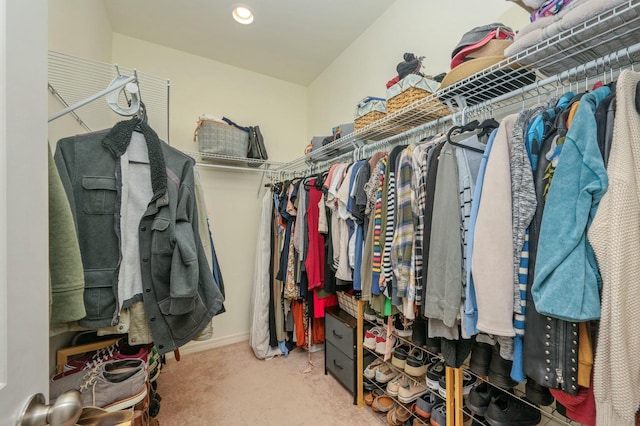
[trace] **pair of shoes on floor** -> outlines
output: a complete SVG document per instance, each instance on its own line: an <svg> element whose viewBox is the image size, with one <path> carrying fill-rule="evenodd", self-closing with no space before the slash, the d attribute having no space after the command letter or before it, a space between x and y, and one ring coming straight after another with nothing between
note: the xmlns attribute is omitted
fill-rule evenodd
<svg viewBox="0 0 640 426"><path fill-rule="evenodd" d="M395 405L395 402L390 396L382 394L384 395L377 396L372 402L371 406L374 411L379 412L386 413L393 409Z"/></svg>
<svg viewBox="0 0 640 426"><path fill-rule="evenodd" d="M364 339L363 346L370 350L382 355L386 354L389 351L393 350L393 347L396 346L397 342L396 336L392 335L387 339L387 331L386 327L372 327L371 329L366 331Z"/></svg>
<svg viewBox="0 0 640 426"><path fill-rule="evenodd" d="M387 413L387 420L390 426L401 426L405 425L407 421L411 418L412 414L410 410L405 407L401 405L397 405Z"/></svg>
<svg viewBox="0 0 640 426"><path fill-rule="evenodd" d="M428 365L437 361L437 357L434 357L425 351L417 347L410 348L407 344L395 347L392 358L392 364L397 367L404 370L408 374L415 377L420 377L426 374Z"/></svg>
<svg viewBox="0 0 640 426"><path fill-rule="evenodd" d="M446 411L446 407L445 403L439 403L433 407L430 422L431 426L446 426L447 415ZM473 418L466 413L463 413L463 426L472 426Z"/></svg>
<svg viewBox="0 0 640 426"><path fill-rule="evenodd" d="M385 384L391 381L397 377L399 373L388 363L379 358L377 358L367 366L363 372L364 377L370 380L374 380L379 383Z"/></svg>
<svg viewBox="0 0 640 426"><path fill-rule="evenodd" d="M471 391L465 402L466 407L475 415L485 417L486 422L493 426L504 426L515 424L522 426L535 426L540 422L541 418L540 412L533 403L526 399L522 400L516 397L511 392L506 392L495 387L486 382L481 382Z"/></svg>
<svg viewBox="0 0 640 426"><path fill-rule="evenodd" d="M137 358L148 361L152 346L150 345L144 345L130 346L127 341L127 338L123 338L106 347L69 360L65 363L63 375L73 374L78 371L92 369L106 361L112 360Z"/></svg>
<svg viewBox="0 0 640 426"><path fill-rule="evenodd" d="M429 389L424 382L419 382L415 380L409 379L408 382L408 386L404 387L399 387L397 393L397 399L401 402L407 404L411 403L415 401L422 396L429 393Z"/></svg>
<svg viewBox="0 0 640 426"><path fill-rule="evenodd" d="M134 426L134 418L139 418L143 414L140 412L134 412L133 408L131 408L124 410L110 412L101 408L95 407L83 407L80 417L76 422L76 426L104 426L108 425L115 426Z"/></svg>
<svg viewBox="0 0 640 426"><path fill-rule="evenodd" d="M415 413L424 419L429 420L431 417L432 410L434 406L444 403L443 399L430 392L428 392L418 397L415 403L414 409Z"/></svg>
<svg viewBox="0 0 640 426"><path fill-rule="evenodd" d="M428 388L425 383L411 379L402 374L398 374L395 378L388 382L386 389L387 394L396 397L401 402L407 404L412 402L428 392Z"/></svg>
<svg viewBox="0 0 640 426"><path fill-rule="evenodd" d="M91 406L105 409L110 412L120 410L131 407L144 399L147 394L147 362L136 358L137 359L113 360L105 362L90 370L83 370L52 381L50 385L50 399L54 400L68 390L78 390L84 407Z"/></svg>
<svg viewBox="0 0 640 426"><path fill-rule="evenodd" d="M472 390L478 379L465 369L462 373L463 377L463 396L468 396ZM446 398L446 377L442 376L439 380L439 386L438 393L442 398Z"/></svg>

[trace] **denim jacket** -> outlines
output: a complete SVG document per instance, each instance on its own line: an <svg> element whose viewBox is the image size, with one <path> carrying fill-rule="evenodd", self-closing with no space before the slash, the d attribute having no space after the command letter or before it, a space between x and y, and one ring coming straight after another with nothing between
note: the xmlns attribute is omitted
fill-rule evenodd
<svg viewBox="0 0 640 426"><path fill-rule="evenodd" d="M143 292L139 298L143 300L147 317L156 346L161 354L171 351L192 340L222 308L223 296L215 283L199 236L193 170L194 161L160 140L155 132L146 124L140 122L140 130L145 137L148 149L153 196L142 218L138 229ZM60 140L57 145L55 160L73 212L81 250L85 279L84 303L88 315L78 323L86 327L95 328L115 325L118 320L120 301L117 300L118 273L120 262L120 195L122 186L120 158L126 150L138 121L134 120L119 122L110 130L71 137Z"/></svg>

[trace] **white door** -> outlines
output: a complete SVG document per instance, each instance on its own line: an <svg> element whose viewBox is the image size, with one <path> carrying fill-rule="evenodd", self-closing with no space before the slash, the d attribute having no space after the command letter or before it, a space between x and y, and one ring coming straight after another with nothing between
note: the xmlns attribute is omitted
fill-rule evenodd
<svg viewBox="0 0 640 426"><path fill-rule="evenodd" d="M27 400L35 393L42 393L48 398L48 247L47 144L47 0L0 0L0 426L16 424L17 415Z"/></svg>

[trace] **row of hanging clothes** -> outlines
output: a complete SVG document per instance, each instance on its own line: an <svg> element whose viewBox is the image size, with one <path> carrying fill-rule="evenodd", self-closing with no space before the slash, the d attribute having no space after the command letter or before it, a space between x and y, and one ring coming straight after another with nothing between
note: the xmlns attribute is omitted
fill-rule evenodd
<svg viewBox="0 0 640 426"><path fill-rule="evenodd" d="M268 322L271 346L296 338L291 332L323 317L325 308L336 304L335 290L351 290L368 303L367 308L382 318L394 314L403 326L425 327L428 335L426 346L440 352L449 366L459 367L473 350L484 345L496 346L508 373L502 382L508 389L526 380L529 400L545 406L556 400L574 408L569 416L585 424L595 424L596 404L603 424L631 424L640 402L639 292L636 283L640 265L633 258L640 248L639 167L640 118L636 108L636 88L640 75L630 70L621 72L618 83L597 87L586 93L568 93L497 121L490 119L451 128L447 133L398 147L350 164L338 163L320 175L275 184L263 198L262 235L264 249L257 253L257 274L270 291Z"/></svg>

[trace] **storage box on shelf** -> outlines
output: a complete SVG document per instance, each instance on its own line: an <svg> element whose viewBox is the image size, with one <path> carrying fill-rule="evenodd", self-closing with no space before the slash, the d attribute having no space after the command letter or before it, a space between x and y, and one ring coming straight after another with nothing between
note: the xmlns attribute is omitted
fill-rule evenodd
<svg viewBox="0 0 640 426"><path fill-rule="evenodd" d="M389 115L417 102L418 101L436 93L439 88L439 83L426 77L423 77L416 74L410 74L388 89L387 90L387 97L386 110ZM433 119L447 115L448 111L440 102L437 98L432 98L429 102L416 105L416 108L430 110L430 118Z"/></svg>
<svg viewBox="0 0 640 426"><path fill-rule="evenodd" d="M379 120L386 116L386 102L379 100L371 100L359 105L356 109L354 123L354 130L358 130Z"/></svg>
<svg viewBox="0 0 640 426"><path fill-rule="evenodd" d="M200 118L194 133L194 141L197 140L199 152L206 154L214 154L232 157L247 157L249 136L249 133L228 124L202 118Z"/></svg>

